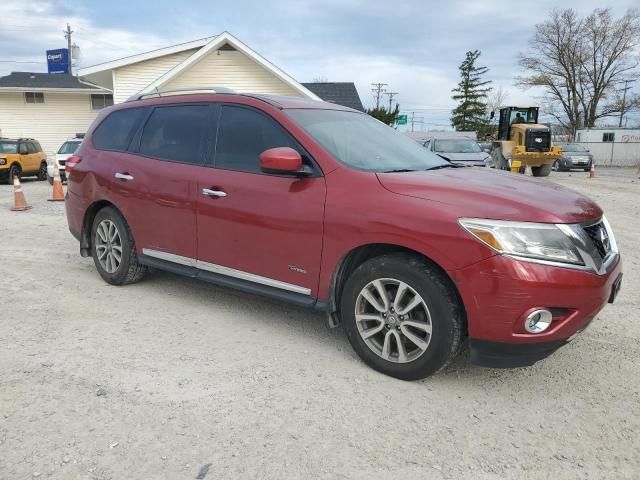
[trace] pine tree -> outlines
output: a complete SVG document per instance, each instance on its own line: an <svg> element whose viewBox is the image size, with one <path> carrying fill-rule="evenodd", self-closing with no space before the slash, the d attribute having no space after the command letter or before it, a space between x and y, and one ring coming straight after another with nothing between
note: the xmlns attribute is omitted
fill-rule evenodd
<svg viewBox="0 0 640 480"><path fill-rule="evenodd" d="M466 52L466 57L459 67L461 79L457 87L452 90L452 99L459 103L452 113L451 121L453 127L458 131L476 131L480 136L490 129L487 113L487 94L491 91L491 87L487 87L492 81L482 79L489 69L483 66L476 66L476 62L481 54L478 50Z"/></svg>
<svg viewBox="0 0 640 480"><path fill-rule="evenodd" d="M388 125L393 126L400 112L399 104L396 104L394 111L390 111L384 107L374 108L367 110L367 114L379 120Z"/></svg>

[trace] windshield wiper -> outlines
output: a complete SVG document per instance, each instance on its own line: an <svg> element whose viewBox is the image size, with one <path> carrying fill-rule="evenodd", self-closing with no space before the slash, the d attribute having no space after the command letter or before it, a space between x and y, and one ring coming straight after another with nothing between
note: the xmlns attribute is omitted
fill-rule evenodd
<svg viewBox="0 0 640 480"><path fill-rule="evenodd" d="M381 173L400 173L413 172L417 170L413 169L393 169L391 170L384 171Z"/></svg>
<svg viewBox="0 0 640 480"><path fill-rule="evenodd" d="M459 168L463 166L461 165L454 164L450 163L446 163L448 164L444 164L431 167L430 167L425 170L434 170L446 168Z"/></svg>

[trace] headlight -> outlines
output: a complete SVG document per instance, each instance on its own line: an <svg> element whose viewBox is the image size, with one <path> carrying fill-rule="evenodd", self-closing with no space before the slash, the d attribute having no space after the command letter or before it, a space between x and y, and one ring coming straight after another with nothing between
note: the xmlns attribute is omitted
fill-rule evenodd
<svg viewBox="0 0 640 480"><path fill-rule="evenodd" d="M0 158L0 165L5 165L6 163L6 158Z"/></svg>
<svg viewBox="0 0 640 480"><path fill-rule="evenodd" d="M497 252L530 261L539 262L551 262L582 266L586 265L574 241L564 230L554 224L550 224L464 218L459 220L460 224L471 234Z"/></svg>

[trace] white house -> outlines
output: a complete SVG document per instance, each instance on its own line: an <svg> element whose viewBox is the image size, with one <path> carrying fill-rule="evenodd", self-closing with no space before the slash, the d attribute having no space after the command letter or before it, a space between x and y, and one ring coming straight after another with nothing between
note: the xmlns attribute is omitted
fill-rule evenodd
<svg viewBox="0 0 640 480"><path fill-rule="evenodd" d="M593 154L596 165L617 166L636 166L640 165L640 129L632 129L616 127L604 127L581 130L576 131L576 142L582 144Z"/></svg>
<svg viewBox="0 0 640 480"><path fill-rule="evenodd" d="M160 90L199 87L224 86L239 92L246 92L296 96L320 100L317 95L229 33L222 34L127 57L81 69L78 78L41 73L15 72L8 76L0 78L0 135L7 137L32 137L38 139L48 154L54 153L65 139L87 129L101 108L112 103L124 102L134 94Z"/></svg>
<svg viewBox="0 0 640 480"><path fill-rule="evenodd" d="M79 132L84 132L93 120L100 109L113 103L110 90L78 80L78 78L66 75L54 75L45 73L13 72L9 75L0 78L0 136L12 138L28 137L37 139L48 156L54 154L65 140Z"/></svg>

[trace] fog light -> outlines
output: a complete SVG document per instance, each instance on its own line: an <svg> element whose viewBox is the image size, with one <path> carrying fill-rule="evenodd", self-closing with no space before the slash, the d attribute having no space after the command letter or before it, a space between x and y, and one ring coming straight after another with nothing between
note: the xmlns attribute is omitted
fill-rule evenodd
<svg viewBox="0 0 640 480"><path fill-rule="evenodd" d="M536 334L541 333L548 329L552 322L552 315L550 311L545 309L540 309L534 311L529 314L525 320L524 325L525 330L530 333Z"/></svg>

